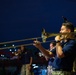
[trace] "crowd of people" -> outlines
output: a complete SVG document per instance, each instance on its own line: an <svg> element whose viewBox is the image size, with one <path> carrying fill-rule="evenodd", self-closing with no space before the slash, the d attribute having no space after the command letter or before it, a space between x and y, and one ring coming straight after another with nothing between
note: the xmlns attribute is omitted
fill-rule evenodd
<svg viewBox="0 0 76 75"><path fill-rule="evenodd" d="M50 58L54 57L54 62L53 60L52 66L53 72L52 70L52 75L74 75L73 70L73 63L76 57L76 40L73 38L75 38L74 34L72 34L74 31L74 25L70 22L65 22L64 24L63 22L60 30L61 35L56 36L55 39L56 44L56 48L51 51L46 50L41 44L38 40L35 40L33 45L41 51L46 57ZM74 74L76 75L76 73Z"/></svg>
<svg viewBox="0 0 76 75"><path fill-rule="evenodd" d="M47 71L47 75L76 75L76 39L75 41L76 36L74 36L74 28L75 28L73 24L70 22L65 22L64 24L63 22L60 30L60 35L57 35L54 40L54 42L53 40L50 44L50 49L48 50L46 49L42 46L40 41L36 40L34 41L33 46L34 46L40 50L44 55L44 56L48 62ZM21 46L19 50L18 48L18 56L21 61L22 64L21 68L20 75L32 75L31 69L32 61L32 54L23 46Z"/></svg>

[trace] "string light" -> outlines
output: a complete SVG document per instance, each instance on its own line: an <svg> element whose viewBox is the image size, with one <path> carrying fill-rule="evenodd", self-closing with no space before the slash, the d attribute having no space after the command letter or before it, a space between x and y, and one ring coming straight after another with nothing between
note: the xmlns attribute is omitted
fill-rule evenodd
<svg viewBox="0 0 76 75"><path fill-rule="evenodd" d="M9 50L12 51L12 49Z"/></svg>

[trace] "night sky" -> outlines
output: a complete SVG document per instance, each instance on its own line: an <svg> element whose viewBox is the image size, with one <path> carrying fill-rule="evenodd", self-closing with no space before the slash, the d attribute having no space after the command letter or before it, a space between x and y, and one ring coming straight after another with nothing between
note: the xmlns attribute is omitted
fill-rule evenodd
<svg viewBox="0 0 76 75"><path fill-rule="evenodd" d="M46 31L50 33L58 33L60 29L61 25L63 21L62 16L66 17L68 20L74 24L75 27L76 25L76 0L0 0L0 42L3 42L15 40L19 40L29 38L40 37L41 35L42 28L45 28Z"/></svg>

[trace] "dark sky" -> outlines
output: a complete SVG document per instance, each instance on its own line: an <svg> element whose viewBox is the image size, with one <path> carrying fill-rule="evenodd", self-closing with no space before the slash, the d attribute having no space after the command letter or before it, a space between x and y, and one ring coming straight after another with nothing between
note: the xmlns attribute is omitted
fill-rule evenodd
<svg viewBox="0 0 76 75"><path fill-rule="evenodd" d="M0 0L0 42L10 41L15 40L19 40L29 38L40 37L41 35L42 28L45 28L46 31L50 33L54 33L54 32L58 33L60 29L61 25L63 21L62 16L64 16L71 22L76 26L76 0Z"/></svg>

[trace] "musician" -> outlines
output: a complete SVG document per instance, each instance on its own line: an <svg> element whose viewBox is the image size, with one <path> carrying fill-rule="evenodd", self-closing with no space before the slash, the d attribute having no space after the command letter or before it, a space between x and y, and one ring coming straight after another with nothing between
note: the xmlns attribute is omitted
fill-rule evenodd
<svg viewBox="0 0 76 75"><path fill-rule="evenodd" d="M32 54L28 51L27 50L24 46L21 46L21 63L22 61L21 74L19 75L31 75L31 71L32 59Z"/></svg>
<svg viewBox="0 0 76 75"><path fill-rule="evenodd" d="M46 50L47 49L43 48L40 42L36 40L36 42L35 40L33 45L39 49L44 55L51 58L51 57L55 57L54 61L53 62L53 70L52 75L72 75L71 71L72 71L73 66L73 62L76 56L76 41L73 39L71 38L74 38L73 33L72 35L71 32L74 32L74 27L72 23L68 22L66 23L62 23L62 24L61 28L60 33L70 33L70 34L65 34L64 36L64 34L60 36L56 36L55 38L56 44L56 49L52 50L51 52Z"/></svg>
<svg viewBox="0 0 76 75"><path fill-rule="evenodd" d="M49 58L45 56L46 60L48 61L47 74L48 75L52 75L52 70L53 72L52 66L53 60L54 62L54 57L50 58ZM51 50L55 49L56 43L54 41L50 43L50 47L49 51L53 51Z"/></svg>

